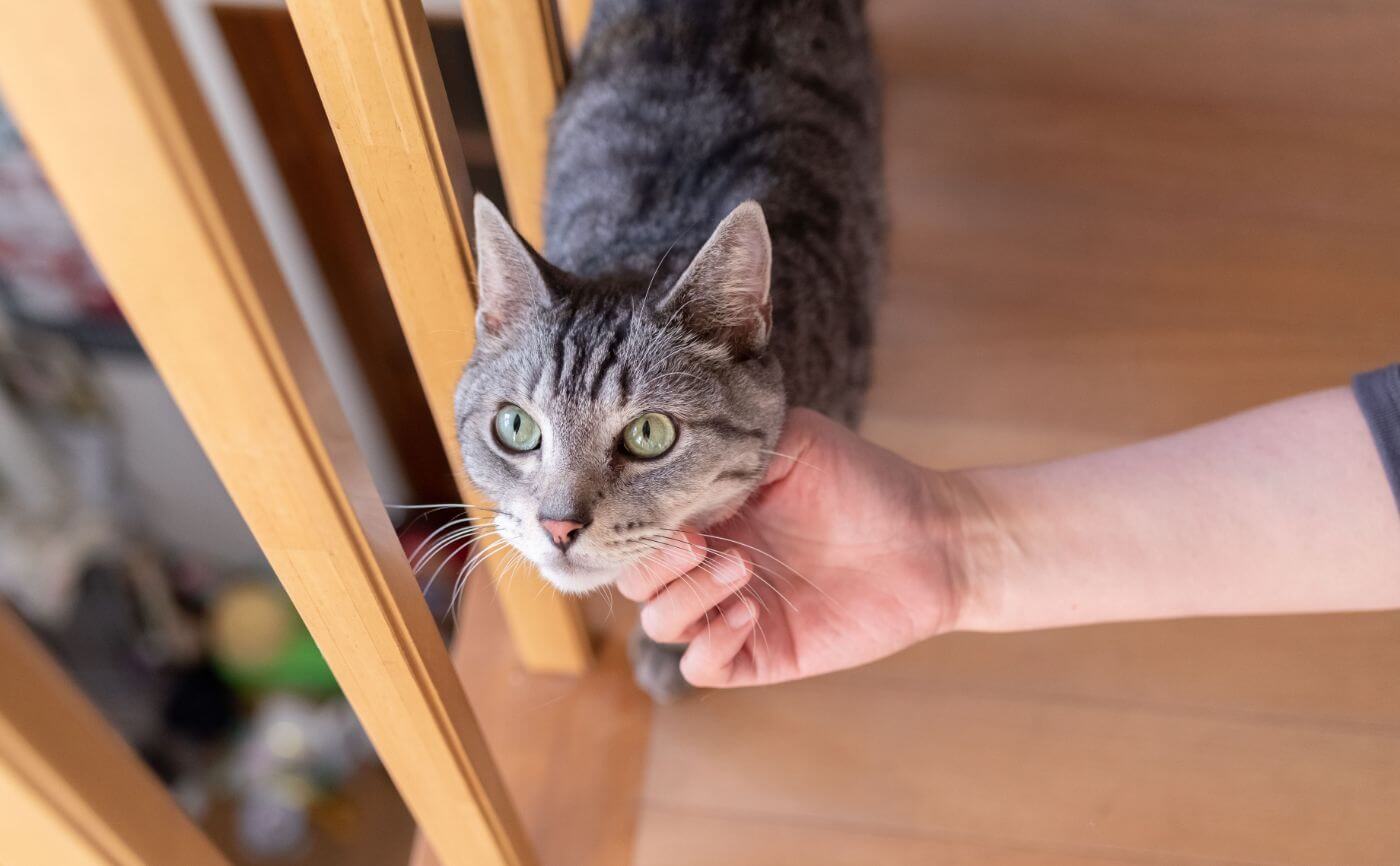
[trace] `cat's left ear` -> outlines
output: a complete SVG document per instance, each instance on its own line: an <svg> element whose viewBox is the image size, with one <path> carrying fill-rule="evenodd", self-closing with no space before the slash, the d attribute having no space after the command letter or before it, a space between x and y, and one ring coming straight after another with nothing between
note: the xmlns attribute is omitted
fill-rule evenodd
<svg viewBox="0 0 1400 866"><path fill-rule="evenodd" d="M477 328L479 332L494 336L500 335L534 311L550 306L551 297L544 279L539 258L489 199L477 193L474 204L478 286Z"/></svg>
<svg viewBox="0 0 1400 866"><path fill-rule="evenodd" d="M762 209L757 202L750 200L739 205L723 220L668 294L658 302L658 312L664 316L676 316L689 330L728 346L740 355L755 355L766 347L772 324L772 309L769 291L772 258L770 237Z"/></svg>

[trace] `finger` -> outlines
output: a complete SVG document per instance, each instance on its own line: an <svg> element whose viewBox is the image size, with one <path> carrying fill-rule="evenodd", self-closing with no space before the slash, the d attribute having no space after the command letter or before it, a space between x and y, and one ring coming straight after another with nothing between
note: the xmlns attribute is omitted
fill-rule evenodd
<svg viewBox="0 0 1400 866"><path fill-rule="evenodd" d="M721 687L732 684L737 663L741 653L754 630L758 612L753 601L741 598L735 598L720 608L719 615L711 617L712 623L695 637L682 657L680 665L681 672L687 681L698 687Z"/></svg>
<svg viewBox="0 0 1400 866"><path fill-rule="evenodd" d="M681 641L710 610L723 602L748 582L751 572L747 562L742 555L730 550L713 555L680 579L673 581L642 609L640 618L643 629L653 640L664 643Z"/></svg>
<svg viewBox="0 0 1400 866"><path fill-rule="evenodd" d="M642 560L629 566L615 582L620 593L631 600L643 602L656 595L679 576L695 568L704 558L708 550L702 538L691 530L670 536L665 542L658 542L659 549Z"/></svg>

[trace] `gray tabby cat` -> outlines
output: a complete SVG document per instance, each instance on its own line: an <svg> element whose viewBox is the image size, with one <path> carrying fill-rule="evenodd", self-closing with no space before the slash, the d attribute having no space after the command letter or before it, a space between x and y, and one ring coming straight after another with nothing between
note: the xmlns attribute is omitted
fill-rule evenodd
<svg viewBox="0 0 1400 866"><path fill-rule="evenodd" d="M610 583L624 567L661 549L676 526L707 527L733 514L761 480L788 406L808 406L854 425L868 384L873 296L879 283L883 226L878 91L860 0L598 0L575 71L552 122L543 258L530 248L489 202L478 196L475 209L479 278L478 343L455 396L464 463L475 485L498 502L497 529L562 591L580 594ZM660 699L680 689L676 650L643 641L633 645L639 682Z"/></svg>

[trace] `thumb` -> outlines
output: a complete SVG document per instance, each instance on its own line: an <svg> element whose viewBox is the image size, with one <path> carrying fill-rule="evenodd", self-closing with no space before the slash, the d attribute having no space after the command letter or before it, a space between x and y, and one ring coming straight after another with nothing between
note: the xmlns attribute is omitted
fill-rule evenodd
<svg viewBox="0 0 1400 866"><path fill-rule="evenodd" d="M786 417L782 433L773 449L767 453L770 458L763 478L758 487L765 487L783 480L798 466L804 464L803 456L813 443L821 426L835 424L818 413L805 409L793 409Z"/></svg>

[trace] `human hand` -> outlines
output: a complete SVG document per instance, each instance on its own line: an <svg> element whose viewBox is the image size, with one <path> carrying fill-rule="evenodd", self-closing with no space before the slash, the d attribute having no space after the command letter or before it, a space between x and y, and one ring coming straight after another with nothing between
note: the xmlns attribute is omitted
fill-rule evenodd
<svg viewBox="0 0 1400 866"><path fill-rule="evenodd" d="M816 412L792 411L762 485L734 517L703 532L686 531L671 550L630 570L616 582L623 595L642 603L642 628L656 642L689 644L681 663L682 674L695 686L716 687L774 683L851 667L888 655L954 626L963 593L956 558L951 555L952 508L941 477L867 442Z"/></svg>

